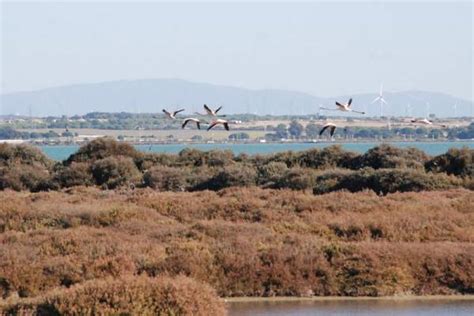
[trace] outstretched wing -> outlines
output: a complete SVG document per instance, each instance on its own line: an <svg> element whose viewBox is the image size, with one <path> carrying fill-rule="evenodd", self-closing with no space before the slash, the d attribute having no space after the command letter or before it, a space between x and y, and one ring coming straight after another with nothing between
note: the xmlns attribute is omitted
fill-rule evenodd
<svg viewBox="0 0 474 316"><path fill-rule="evenodd" d="M343 107L343 105L338 102L337 100L335 103L335 104L340 107Z"/></svg>
<svg viewBox="0 0 474 316"><path fill-rule="evenodd" d="M213 113L211 109L205 104L204 103L204 108L206 112L210 115L214 114Z"/></svg>
<svg viewBox="0 0 474 316"><path fill-rule="evenodd" d="M215 111L216 114L221 108L222 110L222 106L218 107Z"/></svg>
<svg viewBox="0 0 474 316"><path fill-rule="evenodd" d="M228 123L223 123L224 126L227 131L229 131L229 127Z"/></svg>
<svg viewBox="0 0 474 316"><path fill-rule="evenodd" d="M207 131L208 131L213 128L213 127L217 125L217 123L215 122L211 124L207 129Z"/></svg>
<svg viewBox="0 0 474 316"><path fill-rule="evenodd" d="M198 120L196 123L198 129L202 129L200 127L200 123Z"/></svg>
<svg viewBox="0 0 474 316"><path fill-rule="evenodd" d="M191 120L188 119L184 120L182 125L182 129L184 129L187 124L187 123Z"/></svg>
<svg viewBox="0 0 474 316"><path fill-rule="evenodd" d="M348 102L348 103L349 108L352 102L352 98L350 98Z"/></svg>
<svg viewBox="0 0 474 316"><path fill-rule="evenodd" d="M329 125L324 126L320 131L319 134L321 136L324 132L325 130L329 128Z"/></svg>
<svg viewBox="0 0 474 316"><path fill-rule="evenodd" d="M336 129L336 126L331 126L330 129L331 127L330 132L330 133L331 138L334 134Z"/></svg>
<svg viewBox="0 0 474 316"><path fill-rule="evenodd" d="M183 109L181 109L173 112L173 116L174 116L179 113L185 110Z"/></svg>

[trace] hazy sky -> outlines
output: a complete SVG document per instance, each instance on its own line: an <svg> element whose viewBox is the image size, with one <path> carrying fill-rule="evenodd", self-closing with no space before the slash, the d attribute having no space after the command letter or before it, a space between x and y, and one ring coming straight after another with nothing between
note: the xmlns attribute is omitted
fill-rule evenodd
<svg viewBox="0 0 474 316"><path fill-rule="evenodd" d="M344 94L377 91L382 80L387 90L394 91L414 89L444 92L472 100L473 80L473 5L470 1L457 3L449 2L388 3L384 2L296 3L201 3L113 2L64 3L52 2L28 3L1 2L1 87L3 93L70 84L126 79L157 78L176 78L257 89L270 88L296 90L326 97Z"/></svg>

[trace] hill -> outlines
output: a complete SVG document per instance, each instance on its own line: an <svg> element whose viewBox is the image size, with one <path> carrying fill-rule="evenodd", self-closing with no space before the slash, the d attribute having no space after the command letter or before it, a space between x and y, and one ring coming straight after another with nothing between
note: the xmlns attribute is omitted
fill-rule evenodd
<svg viewBox="0 0 474 316"><path fill-rule="evenodd" d="M145 79L129 81L116 81L55 87L34 91L5 94L0 96L2 115L10 114L39 116L84 114L90 112L160 112L163 107L172 108L180 106L186 107L190 113L202 110L202 104L206 103L214 106L223 105L226 113L244 113L281 115L286 114L292 115L317 113L320 105L332 106L335 100L345 101L351 96L354 100L353 107L367 111L369 116L380 115L379 104L370 104L377 94L357 94L327 98L320 97L301 92L281 90L255 90L174 79ZM386 92L384 97L390 104L383 112L396 116L426 116L429 111L439 117L472 116L473 102L442 93L421 91L403 91L401 92ZM456 112L453 108L457 104Z"/></svg>

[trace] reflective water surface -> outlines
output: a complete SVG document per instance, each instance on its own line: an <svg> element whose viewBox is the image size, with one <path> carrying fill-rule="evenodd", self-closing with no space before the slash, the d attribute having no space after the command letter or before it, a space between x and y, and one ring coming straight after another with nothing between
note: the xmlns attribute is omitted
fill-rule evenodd
<svg viewBox="0 0 474 316"><path fill-rule="evenodd" d="M230 143L216 144L166 144L138 145L134 146L139 150L145 152L168 153L177 153L186 148L193 148L205 151L214 150L230 150L237 154L243 153L250 154L267 154L291 150L296 151L307 150L313 148L322 148L336 144L340 144L344 149L362 153L380 144L379 142L343 143L323 142L325 143L261 143L239 144ZM459 148L466 146L470 148L474 148L474 141L453 142L394 142L389 144L402 148L414 147L424 151L430 155L437 155L445 152L450 148L454 147ZM38 146L49 157L56 160L62 160L66 159L80 147L76 145L60 145L56 146Z"/></svg>
<svg viewBox="0 0 474 316"><path fill-rule="evenodd" d="M263 302L238 302L228 303L229 311L229 316L246 315L258 316L277 315L297 315L301 316L318 315L399 315L407 316L412 315L422 316L435 315L474 315L474 299L467 300L445 299L380 299L374 300L370 299L338 300L291 301Z"/></svg>

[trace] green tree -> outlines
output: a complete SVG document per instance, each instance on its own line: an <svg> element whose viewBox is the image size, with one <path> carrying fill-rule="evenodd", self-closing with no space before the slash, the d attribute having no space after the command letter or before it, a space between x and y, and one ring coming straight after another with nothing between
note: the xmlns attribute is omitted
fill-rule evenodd
<svg viewBox="0 0 474 316"><path fill-rule="evenodd" d="M302 125L295 120L293 120L290 124L289 128L288 129L289 132L292 137L297 139L300 138L301 135L304 129Z"/></svg>
<svg viewBox="0 0 474 316"><path fill-rule="evenodd" d="M276 135L279 139L283 139L288 138L288 134L287 127L285 124L280 124L275 128Z"/></svg>
<svg viewBox="0 0 474 316"><path fill-rule="evenodd" d="M229 140L248 140L250 138L249 134L242 132L238 133L234 133L229 135Z"/></svg>
<svg viewBox="0 0 474 316"><path fill-rule="evenodd" d="M315 138L317 137L319 133L319 129L317 125L313 123L309 123L306 127L305 130L307 137L311 138Z"/></svg>

